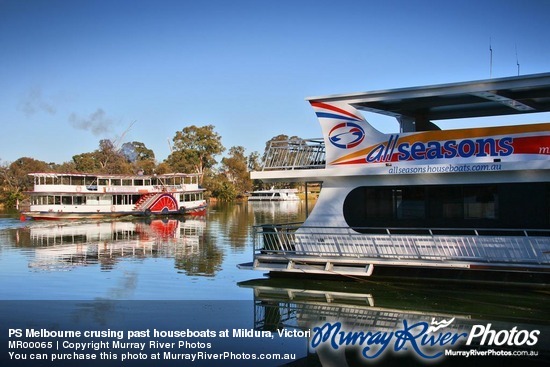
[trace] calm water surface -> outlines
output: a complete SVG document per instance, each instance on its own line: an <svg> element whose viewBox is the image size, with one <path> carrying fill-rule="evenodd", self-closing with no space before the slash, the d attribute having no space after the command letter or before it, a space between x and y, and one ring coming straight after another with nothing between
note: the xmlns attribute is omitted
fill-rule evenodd
<svg viewBox="0 0 550 367"><path fill-rule="evenodd" d="M17 214L5 214L0 217L0 299L15 300L52 300L101 299L124 300L238 300L251 299L252 291L239 287L236 283L262 275L256 272L237 270L237 264L252 261L252 224L298 221L305 219L304 205L297 203L238 203L211 205L206 216L186 218L183 222L172 218L147 220L89 221L20 221Z"/></svg>
<svg viewBox="0 0 550 367"><path fill-rule="evenodd" d="M314 280L297 277L289 279L267 279L262 273L237 269L236 265L252 261L252 225L267 223L299 222L306 218L305 207L303 203L243 203L210 205L206 216L179 220L173 218L140 220L58 222L38 221L21 222L17 214L1 214L0 219L0 300L145 301L240 301L238 305L214 306L222 309L208 314L196 323L224 323L233 319L242 327L253 327L257 330L298 329L305 330L328 320L341 321L358 330L392 331L403 327L403 320L429 322L432 318L454 320L450 330L457 333L469 330L475 325L492 325L500 330L541 330L538 344L530 349L541 353L533 362L550 361L550 299L548 290L510 289L505 285L491 288L464 286L457 283L393 283L370 280ZM306 345L295 346L293 342L280 347L285 351L298 347L299 358L305 357L308 349ZM180 327L187 327L194 318L187 313ZM18 306L11 303L3 306L10 310ZM221 318L212 321L213 313ZM332 361L339 366L343 361Z"/></svg>

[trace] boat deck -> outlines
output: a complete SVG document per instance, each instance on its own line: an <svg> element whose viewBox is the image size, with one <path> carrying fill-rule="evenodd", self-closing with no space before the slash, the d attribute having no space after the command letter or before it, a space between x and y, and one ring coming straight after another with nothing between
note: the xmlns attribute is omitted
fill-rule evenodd
<svg viewBox="0 0 550 367"><path fill-rule="evenodd" d="M502 230L462 229L431 229L371 228L372 234L358 233L349 228L305 227L295 223L290 225L263 225L253 227L254 241L254 261L241 267L255 270L325 274L354 275L371 276L374 266L397 266L431 268L478 269L509 270L539 272L550 272L550 230Z"/></svg>

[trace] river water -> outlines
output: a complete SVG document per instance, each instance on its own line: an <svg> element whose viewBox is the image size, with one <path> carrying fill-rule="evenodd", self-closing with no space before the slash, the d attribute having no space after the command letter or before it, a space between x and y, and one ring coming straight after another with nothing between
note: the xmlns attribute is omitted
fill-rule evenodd
<svg viewBox="0 0 550 367"><path fill-rule="evenodd" d="M308 279L299 276L281 279L270 279L262 273L238 269L236 265L252 261L252 225L268 223L300 222L306 218L306 205L302 203L252 203L212 204L204 217L106 221L20 221L18 215L5 213L0 216L0 309L3 347L17 335L13 330L43 327L47 329L156 330L217 330L218 336L225 330L246 330L250 337L238 332L230 340L206 339L206 335L196 335L195 343L211 342L210 349L206 345L172 349L193 352L248 353L247 358L260 352L287 354L288 360L270 358L261 362L250 358L186 361L186 365L249 365L276 366L298 360L302 366L340 366L379 362L401 364L404 358L422 365L444 349L475 350L481 363L494 362L498 366L524 362L547 364L550 350L549 290L502 287L471 287L457 283L385 282L366 279ZM369 340L374 345L369 351L338 347L314 348L315 335L304 336L303 332L320 325L334 326L339 323L355 331L371 330L385 336L396 330L407 330L407 325L431 325L447 320L449 337L437 345L414 347L415 343L392 340L386 347L391 353L382 350L382 338ZM119 358L126 349L90 349L106 365L170 365L173 361L161 354L162 364L150 360L159 349L147 343L145 360L113 360L99 352L117 354ZM456 355L435 358L436 364L463 364L474 359ZM24 361L30 366L40 365L28 359L18 360L2 348L0 362L10 365ZM464 346L466 335L480 333L469 346ZM265 340L266 335L254 334L254 330L273 334L278 337ZM172 340L148 335L145 342ZM21 348L19 358L30 357L29 349ZM277 330L293 331L289 337L278 336ZM51 359L52 350L46 348L44 355ZM461 340L452 344L452 335ZM498 356L478 356L498 352Z"/></svg>

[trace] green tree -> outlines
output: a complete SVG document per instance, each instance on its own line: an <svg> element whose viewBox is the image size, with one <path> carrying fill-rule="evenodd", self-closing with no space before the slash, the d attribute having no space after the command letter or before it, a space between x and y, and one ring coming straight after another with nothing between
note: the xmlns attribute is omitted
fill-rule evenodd
<svg viewBox="0 0 550 367"><path fill-rule="evenodd" d="M60 164L55 164L53 167L54 171L58 173L64 173L77 172L76 166L74 162L75 161L70 161Z"/></svg>
<svg viewBox="0 0 550 367"><path fill-rule="evenodd" d="M209 195L221 201L225 201L225 202L234 200L237 196L237 192L235 188L235 185L230 182L229 181L226 176L222 173L223 174L218 174L211 177L209 175L205 180L205 186L209 193Z"/></svg>
<svg viewBox="0 0 550 367"><path fill-rule="evenodd" d="M247 164L249 172L250 171L257 171L261 170L261 158L259 153L255 151L255 152L250 153L250 154L247 159Z"/></svg>
<svg viewBox="0 0 550 367"><path fill-rule="evenodd" d="M101 166L101 173L112 173L129 174L134 173L131 165L127 161L125 157L119 149L115 146L114 142L109 139L104 139L99 141L99 150L95 151L96 156Z"/></svg>
<svg viewBox="0 0 550 367"><path fill-rule="evenodd" d="M134 172L141 170L149 174L154 172L156 168L155 155L153 151L145 146L145 144L141 142L134 141L132 142L127 142L123 144L120 150L121 154L125 157L128 163L132 164Z"/></svg>
<svg viewBox="0 0 550 367"><path fill-rule="evenodd" d="M94 152L87 153L83 153L73 156L73 161L77 172L93 173L97 173L101 171L101 166Z"/></svg>
<svg viewBox="0 0 550 367"><path fill-rule="evenodd" d="M245 149L241 146L231 147L229 151L229 156L222 159L222 169L229 182L234 185L238 197L239 196L252 189L252 182L249 176L247 158L245 155Z"/></svg>
<svg viewBox="0 0 550 367"><path fill-rule="evenodd" d="M83 153L73 156L73 161L78 172L95 173L110 173L129 174L133 173L132 165L129 163L124 155L114 144L110 139L104 139L99 141L99 149L89 153Z"/></svg>
<svg viewBox="0 0 550 367"><path fill-rule="evenodd" d="M214 126L210 125L199 127L192 125L183 129L182 131L178 131L173 139L173 149L166 161L174 171L189 173L199 173L201 176L201 182L206 170L213 167L217 162L215 157L220 154L225 150L221 142L221 138L214 130Z"/></svg>
<svg viewBox="0 0 550 367"><path fill-rule="evenodd" d="M259 171L262 169L261 158L259 153L257 152L252 152L248 157L248 164L247 162L249 172L254 171ZM263 185L261 180L251 180L252 184L252 190L258 190L262 189Z"/></svg>
<svg viewBox="0 0 550 367"><path fill-rule="evenodd" d="M0 199L6 208L14 208L18 200L22 200L24 197L23 192L31 190L33 187L33 180L29 173L48 172L52 172L51 166L46 162L27 157L22 157L8 165L3 165L0 170L2 190L0 197Z"/></svg>

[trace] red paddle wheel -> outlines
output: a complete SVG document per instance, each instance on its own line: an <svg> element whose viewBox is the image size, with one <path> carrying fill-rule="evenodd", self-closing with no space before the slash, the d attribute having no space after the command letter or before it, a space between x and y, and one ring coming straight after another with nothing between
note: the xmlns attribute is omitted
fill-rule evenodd
<svg viewBox="0 0 550 367"><path fill-rule="evenodd" d="M148 209L152 213L165 213L163 214L173 213L178 211L178 205L175 199L172 195L166 193L162 195L155 201L153 203Z"/></svg>

